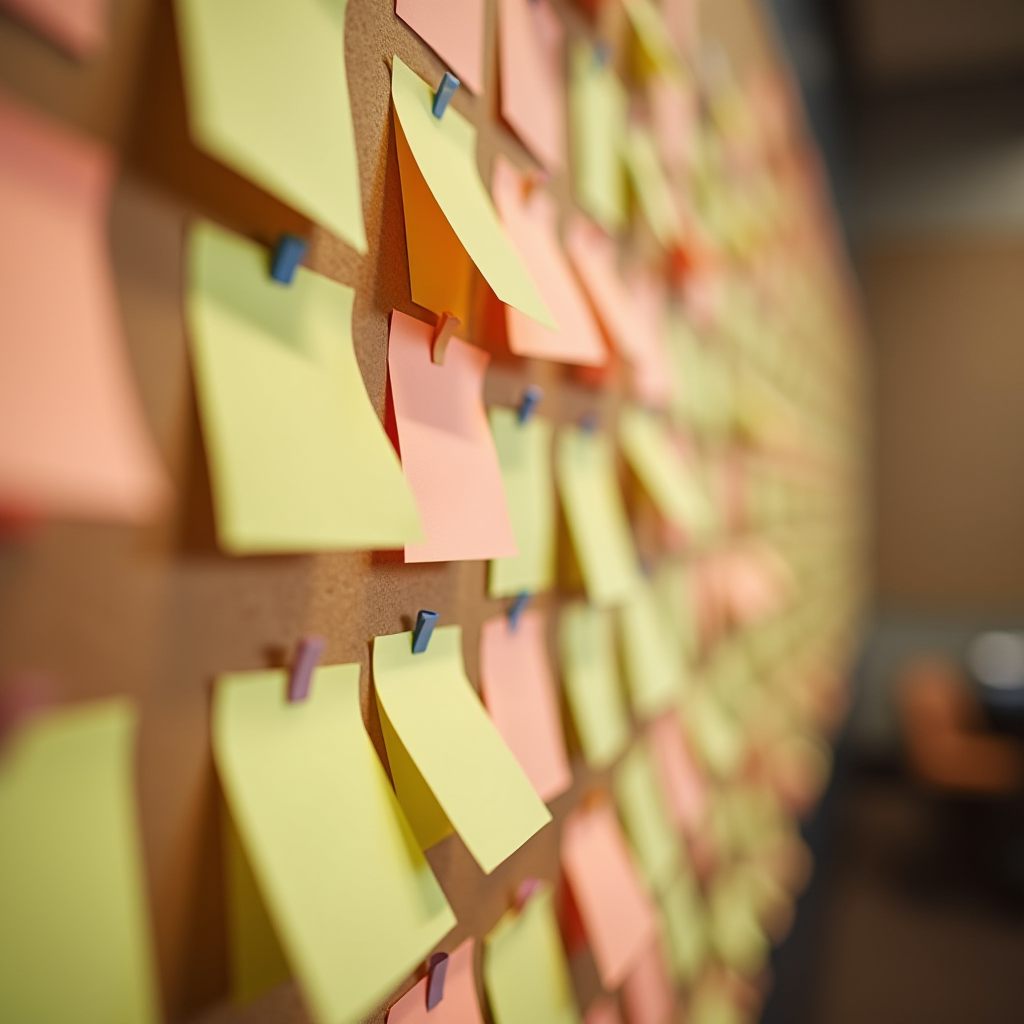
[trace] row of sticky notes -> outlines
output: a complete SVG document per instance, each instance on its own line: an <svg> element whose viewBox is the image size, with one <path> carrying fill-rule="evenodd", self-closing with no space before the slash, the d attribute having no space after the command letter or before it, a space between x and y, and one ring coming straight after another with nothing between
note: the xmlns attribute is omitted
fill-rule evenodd
<svg viewBox="0 0 1024 1024"><path fill-rule="evenodd" d="M455 916L421 852L455 830L487 873L552 819L543 803L571 784L538 618L527 612L511 637L503 620L485 627L481 661L487 714L464 674L459 627L438 627L424 653L414 655L409 632L375 639L372 672L392 781L388 779L362 723L358 665L320 667L305 701L288 702L285 671L237 673L220 678L214 694L212 733L214 754L227 802L224 837L235 993L246 999L294 973L316 1019L331 1024L356 1020L395 988L453 927ZM128 703L114 701L44 714L22 725L0 751L0 1018L30 1024L73 1019L88 1024L137 1024L158 1019L132 784L135 719ZM661 968L657 903L668 922L682 896L674 895L683 867L673 784L661 767L671 748L685 758L680 722L669 716L615 770L615 793L626 834L608 802L586 803L565 822L561 844L566 883L606 988L632 983L640 1000ZM521 914L511 913L488 939L485 975L496 1018L514 1024L545 1018L552 1005L578 1019L547 894L532 898ZM673 947L684 921L664 930Z"/></svg>

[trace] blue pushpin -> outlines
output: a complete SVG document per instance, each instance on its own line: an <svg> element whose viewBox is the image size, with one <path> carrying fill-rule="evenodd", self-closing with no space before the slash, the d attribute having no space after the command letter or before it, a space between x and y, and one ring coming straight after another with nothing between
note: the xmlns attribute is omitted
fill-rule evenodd
<svg viewBox="0 0 1024 1024"><path fill-rule="evenodd" d="M510 630L514 632L517 628L521 617L530 599L530 594L523 590L515 599L509 610L509 624Z"/></svg>
<svg viewBox="0 0 1024 1024"><path fill-rule="evenodd" d="M313 673L326 645L326 640L318 636L306 636L300 642L289 675L287 696L290 703L300 703L308 698Z"/></svg>
<svg viewBox="0 0 1024 1024"><path fill-rule="evenodd" d="M596 413L589 413L580 419L580 427L585 433L590 434L595 432L599 423L599 419Z"/></svg>
<svg viewBox="0 0 1024 1024"><path fill-rule="evenodd" d="M435 626L438 620L438 613L427 610L419 610L415 627L413 631L412 653L420 654L426 651Z"/></svg>
<svg viewBox="0 0 1024 1024"><path fill-rule="evenodd" d="M439 952L431 955L428 962L428 983L426 1001L426 1007L428 1011L434 1009L442 1000L444 996L445 981L449 962L449 953Z"/></svg>
<svg viewBox="0 0 1024 1024"><path fill-rule="evenodd" d="M535 385L529 385L525 390L518 409L518 421L520 425L527 423L533 414L543 397L543 389Z"/></svg>
<svg viewBox="0 0 1024 1024"><path fill-rule="evenodd" d="M594 58L596 63L599 67L603 67L610 63L612 53L611 46L607 43L603 41L599 41L595 46L594 51Z"/></svg>
<svg viewBox="0 0 1024 1024"><path fill-rule="evenodd" d="M286 233L280 237L274 249L271 264L271 277L280 283L290 285L293 281L296 270L304 257L308 247L308 241L298 236Z"/></svg>
<svg viewBox="0 0 1024 1024"><path fill-rule="evenodd" d="M435 94L432 110L434 117L440 119L444 114L452 98L460 84L459 79L452 74L446 71Z"/></svg>

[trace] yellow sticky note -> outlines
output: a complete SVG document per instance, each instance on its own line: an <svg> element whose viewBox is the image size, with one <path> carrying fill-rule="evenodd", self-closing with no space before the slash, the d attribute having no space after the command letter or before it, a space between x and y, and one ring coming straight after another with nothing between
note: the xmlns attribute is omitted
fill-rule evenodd
<svg viewBox="0 0 1024 1024"><path fill-rule="evenodd" d="M692 875L687 871L681 871L669 886L661 898L660 906L662 921L674 974L679 981L687 985L692 985L700 975L708 956L708 941L706 915L699 889Z"/></svg>
<svg viewBox="0 0 1024 1024"><path fill-rule="evenodd" d="M648 71L678 73L683 66L681 56L662 11L653 0L623 0L623 4L640 46Z"/></svg>
<svg viewBox="0 0 1024 1024"><path fill-rule="evenodd" d="M696 540L706 539L714 529L715 522L714 509L708 497L685 462L666 425L657 415L637 407L625 406L620 414L618 427L619 439L626 460L665 519L681 529Z"/></svg>
<svg viewBox="0 0 1024 1024"><path fill-rule="evenodd" d="M581 208L611 233L624 226L626 219L626 199L621 147L625 137L628 95L614 71L592 46L581 42L574 46L571 53L569 98L571 157L575 197Z"/></svg>
<svg viewBox="0 0 1024 1024"><path fill-rule="evenodd" d="M210 466L220 544L232 553L279 552L345 548L393 548L424 539L417 509L397 456L367 396L354 351L351 330L354 291L300 267L291 286L282 287L269 278L265 249L210 224L199 223L190 237L187 307L199 403Z"/></svg>
<svg viewBox="0 0 1024 1024"><path fill-rule="evenodd" d="M635 589L640 578L636 551L617 476L612 447L608 438L599 432L570 427L561 430L557 439L556 478L569 530L588 596L591 602L602 607L624 604Z"/></svg>
<svg viewBox="0 0 1024 1024"><path fill-rule="evenodd" d="M652 758L645 742L641 741L635 745L616 770L614 784L616 800L626 832L647 882L653 891L660 892L664 890L678 869L681 855L681 847L665 802Z"/></svg>
<svg viewBox="0 0 1024 1024"><path fill-rule="evenodd" d="M490 426L499 461L508 509L518 551L518 556L491 560L489 567L488 590L490 597L508 597L524 592L535 593L551 588L555 581L555 543L556 531L555 498L551 465L552 427L550 422L535 415L524 424L520 424L516 410L493 406L489 413Z"/></svg>
<svg viewBox="0 0 1024 1024"><path fill-rule="evenodd" d="M426 849L454 829L485 872L489 873L552 819L517 760L498 733L464 672L460 626L435 627L426 652L412 654L412 632L374 638L373 674L381 720L396 791L420 844Z"/></svg>
<svg viewBox="0 0 1024 1024"><path fill-rule="evenodd" d="M718 956L728 965L744 975L751 976L762 967L770 949L768 940L758 918L756 902L757 892L748 875L739 868L718 874L712 883L708 897L708 916L711 942Z"/></svg>
<svg viewBox="0 0 1024 1024"><path fill-rule="evenodd" d="M649 718L675 704L682 690L684 671L679 646L649 583L644 580L637 584L630 599L620 610L620 616L624 661L633 709L639 718Z"/></svg>
<svg viewBox="0 0 1024 1024"><path fill-rule="evenodd" d="M6 740L0 756L0 1020L14 1024L149 1024L158 1018L133 785L135 713L125 701L111 701L56 712L33 720Z"/></svg>
<svg viewBox="0 0 1024 1024"><path fill-rule="evenodd" d="M362 722L359 698L359 666L338 664L315 671L308 699L296 704L286 701L287 674L281 670L232 674L220 678L214 697L213 738L215 760L241 844L276 934L316 1019L324 1024L343 1024L362 1017L410 971L455 924L455 916L417 846Z"/></svg>
<svg viewBox="0 0 1024 1024"><path fill-rule="evenodd" d="M467 264L463 257L453 265L446 261L447 254L460 245L499 299L550 328L558 328L517 250L507 235L476 167L476 128L450 105L440 119L432 114L434 91L397 56L393 58L392 95L395 111L413 301L438 313L450 311L466 322L468 297ZM441 220L430 204L435 204L451 232L441 229Z"/></svg>
<svg viewBox="0 0 1024 1024"><path fill-rule="evenodd" d="M621 754L628 742L630 730L622 688L620 684L614 643L612 615L579 602L564 607L559 622L558 646L564 687L576 730L587 764L596 771L606 768Z"/></svg>
<svg viewBox="0 0 1024 1024"><path fill-rule="evenodd" d="M700 646L694 585L688 568L682 563L664 561L655 572L653 582L655 593L668 626L680 647L684 669L695 663L698 657Z"/></svg>
<svg viewBox="0 0 1024 1024"><path fill-rule="evenodd" d="M495 1024L578 1024L580 1017L559 932L550 890L546 887L534 893L520 912L509 911L486 937L483 970L485 987Z"/></svg>
<svg viewBox="0 0 1024 1024"><path fill-rule="evenodd" d="M684 234L683 223L679 208L661 163L653 137L649 129L634 124L627 132L623 153L625 164L642 213L658 241L664 248L670 249L682 243Z"/></svg>
<svg viewBox="0 0 1024 1024"><path fill-rule="evenodd" d="M198 146L343 239L360 253L367 251L362 212L357 159L346 72L344 23L348 0L294 0L246 4L231 0L177 0L178 25L191 134Z"/></svg>
<svg viewBox="0 0 1024 1024"><path fill-rule="evenodd" d="M737 770L743 755L745 745L742 725L735 717L706 686L701 686L685 698L680 711L687 733L704 764L719 778L727 778Z"/></svg>

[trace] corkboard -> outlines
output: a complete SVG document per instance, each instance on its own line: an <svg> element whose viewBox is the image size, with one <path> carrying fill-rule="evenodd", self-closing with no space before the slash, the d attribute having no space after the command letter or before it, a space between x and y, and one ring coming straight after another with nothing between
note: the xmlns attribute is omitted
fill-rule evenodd
<svg viewBox="0 0 1024 1024"><path fill-rule="evenodd" d="M111 41L103 53L85 65L71 60L5 15L0 15L0 82L9 93L118 150L122 167L112 206L110 238L127 341L146 412L175 486L177 498L161 521L140 529L52 521L0 549L0 677L30 668L51 673L69 702L128 693L141 709L137 778L150 905L166 1020L222 1024L307 1021L294 985L286 984L245 1009L229 1005L218 817L220 796L211 758L208 715L212 682L219 673L285 664L299 637L312 632L328 638L325 662L359 662L365 720L378 749L384 752L369 689L369 642L373 636L409 629L419 607L436 609L443 622L463 624L467 673L477 684L479 625L508 604L486 599L484 562L404 565L396 555L361 552L304 556L229 558L217 551L206 461L192 386L182 311L182 247L189 218L200 214L262 242L310 227L303 218L195 149L187 136L171 0L114 0ZM396 53L428 81L438 82L444 66L395 16L391 0L351 0L347 20L347 59L369 252L363 257L316 229L308 263L317 271L355 288L354 332L356 353L370 399L384 418L387 330L392 308L430 320L410 299L397 159L390 110L390 60ZM556 880L560 821L600 778L592 775L573 752L574 788L553 803L555 821L487 878L454 836L427 854L460 922L442 946L451 949L468 935L483 936L504 912L517 883L527 875ZM622 382L614 375L605 394L589 389L564 368L504 356L495 359L486 381L487 402L515 405L526 382L546 388L545 414L560 422L574 421L588 411L611 412ZM495 0L487 0L486 91L477 98L460 89L453 102L479 128L479 165L486 181L499 151L524 168L531 161L498 116ZM714 24L741 73L771 56L761 22L745 0L714 0ZM584 1007L597 992L596 972L587 955L572 964ZM576 7L560 1L557 7L571 35L593 32L593 23ZM570 208L568 177L559 174L551 184L565 214ZM571 593L569 587L536 600L549 610Z"/></svg>

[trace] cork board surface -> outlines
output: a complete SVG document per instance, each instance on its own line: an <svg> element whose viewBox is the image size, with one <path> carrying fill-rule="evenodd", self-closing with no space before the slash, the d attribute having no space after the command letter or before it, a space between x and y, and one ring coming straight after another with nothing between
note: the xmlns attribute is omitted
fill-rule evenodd
<svg viewBox="0 0 1024 1024"><path fill-rule="evenodd" d="M308 1020L294 985L286 984L246 1008L229 1004L217 785L210 749L209 713L212 682L219 673L285 664L301 635L318 632L329 640L323 661L359 663L365 722L380 753L384 750L369 689L370 638L411 628L417 609L428 607L463 626L467 671L477 686L479 625L508 606L486 598L484 562L404 565L398 555L363 552L231 559L217 550L206 461L192 386L182 313L183 245L188 220L199 214L267 244L284 231L309 232L305 219L192 147L187 132L171 0L113 0L111 41L93 61L79 65L6 15L0 15L0 88L119 151L122 170L111 207L110 240L129 352L147 415L176 488L176 499L162 520L142 529L50 521L15 543L0 545L0 677L30 668L50 673L69 702L129 693L141 709L137 780L152 922L166 1020L228 1024L286 1024ZM433 320L410 301L398 167L390 108L390 61L395 53L428 81L437 82L445 67L395 15L392 0L351 0L347 17L346 51L369 253L363 257L315 228L308 265L356 290L353 339L368 394L382 419L385 405L387 332L391 309ZM484 876L457 837L447 839L427 854L460 922L442 948L485 934L508 907L517 882L531 875L556 881L559 829L566 812L603 778L592 776L573 751L574 787L551 806L556 820L490 876ZM545 415L570 423L590 411L609 417L622 382L596 393L559 366L504 356L495 357L486 379L486 401L514 406L527 382L545 387ZM478 163L486 182L497 152L528 168L531 160L498 116L496 0L487 0L485 90L478 98L460 89L453 102L479 129ZM772 56L762 23L748 0L706 2L715 33L741 74ZM598 992L596 971L585 955L572 964L583 1006ZM555 4L571 36L595 32L592 20L565 0ZM561 173L550 185L565 214L571 209L568 177ZM550 611L573 592L569 586L538 598L536 606ZM614 19L602 29L613 37L625 28Z"/></svg>

